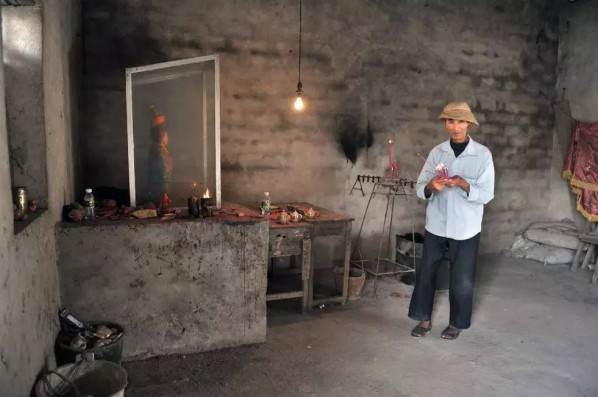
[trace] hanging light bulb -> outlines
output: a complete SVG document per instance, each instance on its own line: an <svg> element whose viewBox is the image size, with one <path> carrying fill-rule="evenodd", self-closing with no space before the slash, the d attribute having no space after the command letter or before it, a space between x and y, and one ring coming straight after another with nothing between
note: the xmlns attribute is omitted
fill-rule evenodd
<svg viewBox="0 0 598 397"><path fill-rule="evenodd" d="M294 102L294 109L298 111L303 110L304 106L302 95L303 94L301 78L301 55L302 33L302 0L300 0L299 19L299 43L298 66L298 79L297 88L296 92L297 96Z"/></svg>
<svg viewBox="0 0 598 397"><path fill-rule="evenodd" d="M294 108L299 111L303 109L304 105L303 104L302 98L299 96L298 95L294 103Z"/></svg>
<svg viewBox="0 0 598 397"><path fill-rule="evenodd" d="M303 92L302 89L302 84L300 81L298 84L296 94L297 92L297 96L295 100L294 105L295 110L300 111L304 108L304 106L303 101L301 96Z"/></svg>

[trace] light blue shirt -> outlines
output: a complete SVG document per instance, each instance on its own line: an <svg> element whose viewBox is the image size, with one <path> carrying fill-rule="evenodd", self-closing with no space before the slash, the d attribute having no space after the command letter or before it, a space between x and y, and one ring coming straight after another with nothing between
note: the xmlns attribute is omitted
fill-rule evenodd
<svg viewBox="0 0 598 397"><path fill-rule="evenodd" d="M464 151L456 159L449 139L433 148L428 157L428 161L419 175L416 188L418 197L428 201L426 216L426 230L438 236L459 240L466 240L481 232L481 228L484 206L494 198L494 183L495 175L491 152L484 146L469 138L469 142ZM427 200L424 193L424 188L435 175L435 166L442 163L448 168L449 176L460 176L470 184L469 194L457 186L452 188L446 187L439 192L435 191Z"/></svg>

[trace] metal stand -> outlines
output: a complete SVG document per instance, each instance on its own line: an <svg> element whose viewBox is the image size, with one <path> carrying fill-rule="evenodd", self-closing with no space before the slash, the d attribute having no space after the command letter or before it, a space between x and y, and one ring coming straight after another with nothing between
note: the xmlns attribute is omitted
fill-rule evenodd
<svg viewBox="0 0 598 397"><path fill-rule="evenodd" d="M363 187L362 182L378 182L382 181L380 176L362 175L358 175L351 190L349 194L353 194L351 193L355 190L361 191L363 197L365 194ZM358 188L357 184L359 184Z"/></svg>
<svg viewBox="0 0 598 397"><path fill-rule="evenodd" d="M355 258L356 252L360 257L350 262L375 277L374 284L374 296L376 296L377 288L377 280L379 276L394 275L411 272L415 272L415 254L413 257L413 268L396 262L392 259L391 242L392 228L395 200L397 196L403 196L408 201L415 183L402 179L398 180L383 181L374 183L374 186L366 207L357 238L352 258ZM378 254L375 259L363 259L359 247L360 240L363 227L368 215L368 211L372 200L376 195L383 195L387 198L385 214L379 241ZM415 248L415 233L413 211L411 211L412 241ZM386 257L382 256L385 236L387 238ZM411 191L407 191L407 186L410 186ZM388 222L388 231L386 235L386 228ZM389 217L389 208L390 210L390 220Z"/></svg>

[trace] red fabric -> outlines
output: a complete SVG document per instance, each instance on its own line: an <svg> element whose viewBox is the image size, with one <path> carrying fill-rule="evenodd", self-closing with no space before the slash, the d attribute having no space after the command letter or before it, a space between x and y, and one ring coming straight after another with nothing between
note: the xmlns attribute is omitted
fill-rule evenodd
<svg viewBox="0 0 598 397"><path fill-rule="evenodd" d="M579 210L585 218L591 221L598 222L598 191L592 191L585 189L583 189L581 195L578 195L578 200L577 207L583 209L583 211Z"/></svg>
<svg viewBox="0 0 598 397"><path fill-rule="evenodd" d="M577 206L578 209L586 219L593 221L598 221L598 123L584 123L576 121L572 138L568 149L563 172L563 176L570 181L573 192L578 195Z"/></svg>

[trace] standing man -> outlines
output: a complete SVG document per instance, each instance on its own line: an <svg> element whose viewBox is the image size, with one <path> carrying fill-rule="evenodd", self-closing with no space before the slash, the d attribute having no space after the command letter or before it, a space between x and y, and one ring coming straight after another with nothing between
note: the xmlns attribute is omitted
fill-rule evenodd
<svg viewBox="0 0 598 397"><path fill-rule="evenodd" d="M442 331L441 338L452 340L457 338L462 330L470 327L472 308L473 289L484 206L494 197L494 167L490 150L469 137L467 130L472 124L479 125L466 102L452 102L447 105L439 116L451 138L432 149L417 182L417 195L428 202L427 206L423 256L422 263L416 274L416 281L409 308L409 317L421 322L410 333L415 337L422 337L430 333L432 327L431 318L436 287L436 277L438 268L447 250L450 263L450 282L449 286L450 316L449 325ZM443 174L443 164L449 174Z"/></svg>

